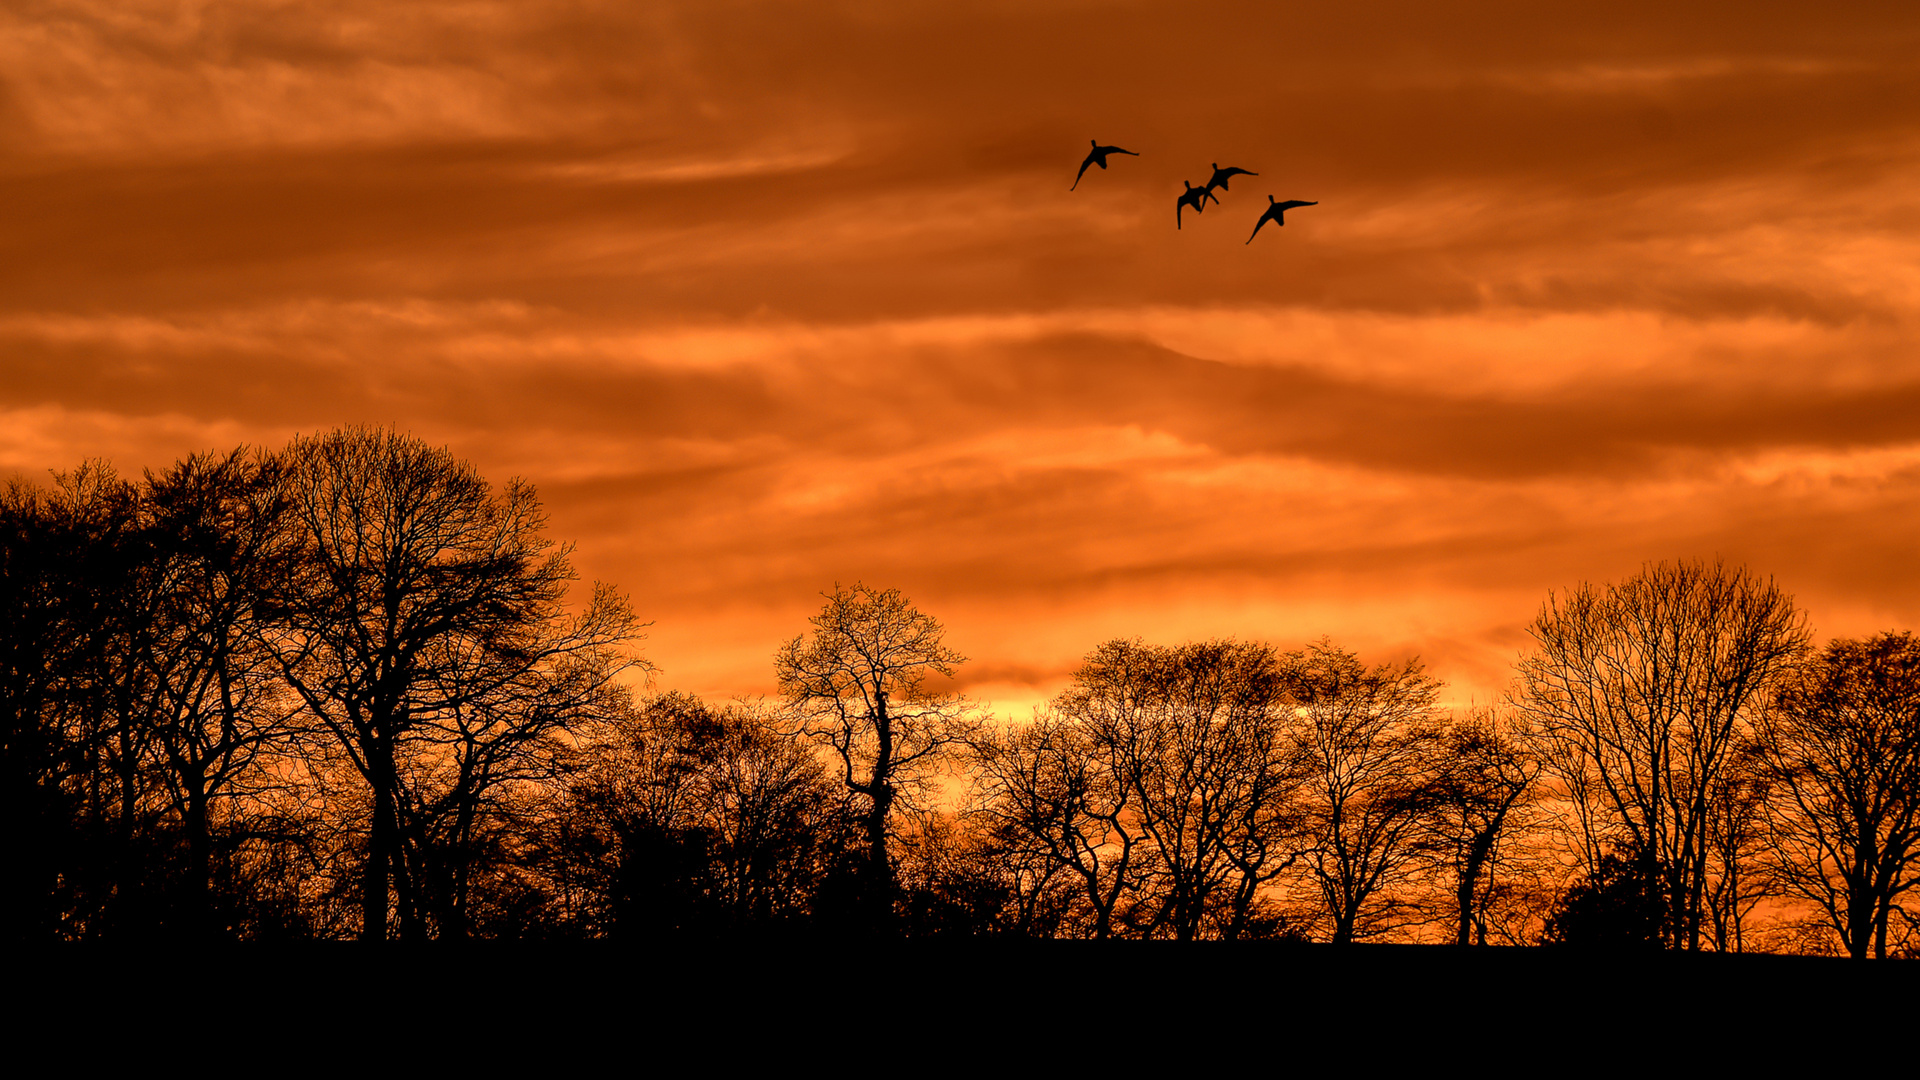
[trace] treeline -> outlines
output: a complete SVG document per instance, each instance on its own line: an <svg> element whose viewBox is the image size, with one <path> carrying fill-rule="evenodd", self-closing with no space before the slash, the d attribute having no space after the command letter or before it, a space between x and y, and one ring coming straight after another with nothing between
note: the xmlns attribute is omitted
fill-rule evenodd
<svg viewBox="0 0 1920 1080"><path fill-rule="evenodd" d="M1656 564L1624 582L1549 596L1506 701L1463 711L1440 706L1441 685L1416 662L1371 664L1326 640L1289 652L1261 642L1105 643L1089 653L1068 688L1030 719L996 718L939 687L964 659L944 644L941 625L893 590L836 587L808 630L775 652L779 699L714 705L680 693L637 694L639 622L611 588L570 599L568 549L550 540L533 490L517 480L497 490L448 453L384 430L355 429L296 440L280 451L198 455L134 483L90 463L42 488L14 481L0 497L0 783L13 837L3 916L14 940L645 939L668 935L971 936L1433 942L1900 956L1920 951L1908 900L1920 873L1920 642L1901 632L1813 649L1805 615L1770 582L1721 563Z"/></svg>

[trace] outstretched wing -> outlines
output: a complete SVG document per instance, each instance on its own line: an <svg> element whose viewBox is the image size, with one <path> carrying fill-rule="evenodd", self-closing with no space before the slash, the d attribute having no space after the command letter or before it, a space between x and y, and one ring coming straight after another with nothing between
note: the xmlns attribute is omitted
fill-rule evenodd
<svg viewBox="0 0 1920 1080"><path fill-rule="evenodd" d="M1317 202L1294 200L1289 200L1275 204L1274 209L1281 211L1299 207L1317 205Z"/></svg>
<svg viewBox="0 0 1920 1080"><path fill-rule="evenodd" d="M1096 155L1090 154L1083 162L1077 174L1074 184L1070 187L1070 191L1076 189L1079 181L1084 175L1089 166L1096 162ZM1100 163L1104 169L1104 162L1100 162Z"/></svg>
<svg viewBox="0 0 1920 1080"><path fill-rule="evenodd" d="M1227 167L1225 168L1216 168L1207 185L1209 191L1216 187L1230 190L1230 179L1236 175L1259 175L1250 171L1235 167Z"/></svg>
<svg viewBox="0 0 1920 1080"><path fill-rule="evenodd" d="M1266 213L1264 213L1257 223L1253 232L1246 243L1250 244L1252 239L1256 237L1262 226L1269 220L1273 220L1276 216L1271 209Z"/></svg>

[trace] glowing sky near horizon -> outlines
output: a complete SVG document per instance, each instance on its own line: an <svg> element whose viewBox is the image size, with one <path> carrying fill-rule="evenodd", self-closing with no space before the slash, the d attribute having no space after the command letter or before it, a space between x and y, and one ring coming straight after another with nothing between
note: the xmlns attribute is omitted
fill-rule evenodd
<svg viewBox="0 0 1920 1080"><path fill-rule="evenodd" d="M1624 576L1648 560L1720 556L1777 578L1825 636L1920 626L1920 7L1743 3L1204 5L1144 3L26 3L0 8L0 466L33 479L97 456L134 475L191 453L357 423L391 424L539 489L583 576L617 582L653 626L644 648L666 685L717 697L772 691L771 657L836 581L898 587L947 625L968 691L1013 712L1049 695L1102 639L1237 636L1296 646L1325 634L1377 661L1419 654L1460 700L1498 695L1547 589ZM1173 197L1217 162L1256 170L1175 231ZM1067 190L1090 137L1141 152ZM1320 201L1244 243L1268 196Z"/></svg>

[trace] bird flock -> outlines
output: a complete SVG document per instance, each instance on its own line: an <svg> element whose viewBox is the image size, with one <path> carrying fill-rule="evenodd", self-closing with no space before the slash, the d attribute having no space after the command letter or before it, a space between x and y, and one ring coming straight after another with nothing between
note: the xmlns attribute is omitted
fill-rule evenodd
<svg viewBox="0 0 1920 1080"><path fill-rule="evenodd" d="M1232 177L1241 175L1256 176L1260 174L1237 167L1220 167L1217 162L1212 164L1212 173L1204 187L1196 187L1183 179L1185 190L1176 200L1176 229L1182 228L1182 214L1189 207L1197 214L1202 213L1208 200L1219 206L1220 200L1214 193L1216 189L1227 191ZM1317 205L1317 201L1289 200L1282 202L1269 195L1269 206L1257 221L1246 243L1250 244L1268 220L1284 227L1284 212L1289 209ZM1075 190L1089 168L1096 165L1104 171L1108 168L1108 157L1114 154L1140 156L1135 152L1115 146L1103 146L1093 139L1092 149L1082 163L1070 191Z"/></svg>

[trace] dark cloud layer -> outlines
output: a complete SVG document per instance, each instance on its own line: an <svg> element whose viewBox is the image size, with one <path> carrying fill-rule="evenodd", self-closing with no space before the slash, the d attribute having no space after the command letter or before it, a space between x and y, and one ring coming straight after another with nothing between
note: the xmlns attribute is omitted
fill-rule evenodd
<svg viewBox="0 0 1920 1080"><path fill-rule="evenodd" d="M13 342L0 404L23 407L52 403L107 412L226 417L311 429L334 416L407 415L445 425L591 432L650 440L732 441L749 435L856 458L882 458L996 433L1103 427L1144 429L1229 456L1282 455L1400 472L1502 478L1660 473L1684 455L1741 453L1780 447L1844 450L1920 443L1920 373L1861 386L1737 385L1654 377L1628 382L1577 382L1521 397L1388 385L1308 367L1239 365L1195 358L1137 339L1073 334L1014 343L896 349L879 358L809 354L775 372L751 367L713 370L526 363L473 370L443 356L392 366L278 340L217 348L200 343L134 350L96 343ZM407 352L405 337L366 349L367 354Z"/></svg>

